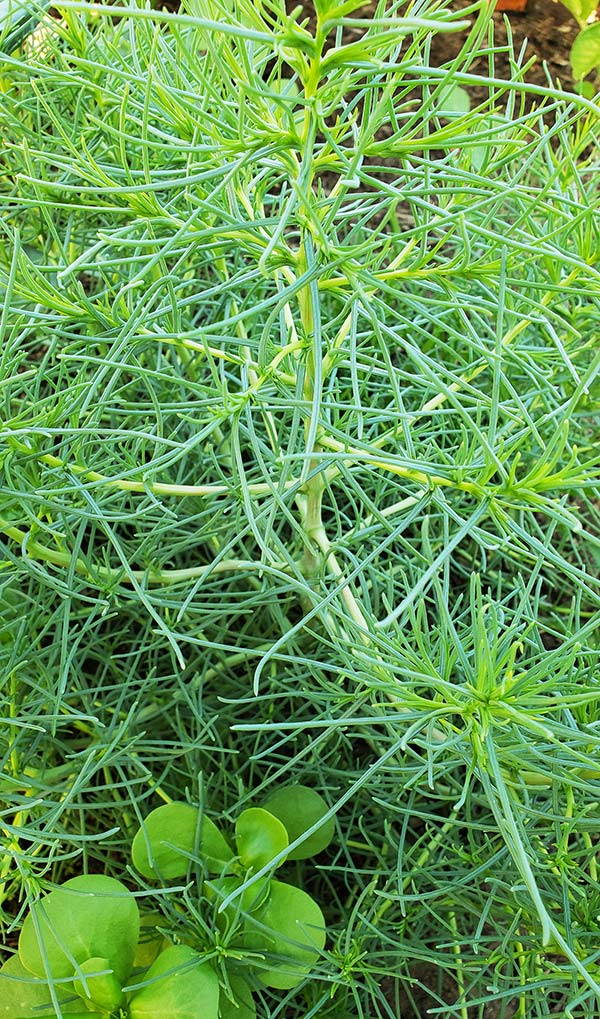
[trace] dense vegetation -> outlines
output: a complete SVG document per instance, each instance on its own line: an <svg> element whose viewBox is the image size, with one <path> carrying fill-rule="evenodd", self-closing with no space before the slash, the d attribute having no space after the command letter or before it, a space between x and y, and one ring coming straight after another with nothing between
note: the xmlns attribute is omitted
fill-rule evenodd
<svg viewBox="0 0 600 1019"><path fill-rule="evenodd" d="M335 839L315 860L287 862L280 873L319 902L327 923L327 943L309 978L287 991L253 984L260 1019L421 1016L420 982L445 1019L498 1019L596 1015L600 1009L597 858L600 563L598 325L600 309L598 110L590 100L525 85L517 54L511 82L496 78L488 5L453 11L447 0L395 3L361 19L358 3L320 0L310 24L301 8L288 15L280 0L188 0L179 12L65 1L15 50L3 50L0 71L1 376L0 600L2 803L1 919L7 957L36 898L76 875L102 873L126 883L167 934L178 921L172 895L138 878L129 865L131 842L144 817L163 801L188 799L225 826L286 783L302 783L323 795L336 821ZM429 66L432 33L466 32L460 55L444 67ZM223 949L215 904L198 919L194 946L212 956ZM171 882L188 909L193 883Z"/></svg>

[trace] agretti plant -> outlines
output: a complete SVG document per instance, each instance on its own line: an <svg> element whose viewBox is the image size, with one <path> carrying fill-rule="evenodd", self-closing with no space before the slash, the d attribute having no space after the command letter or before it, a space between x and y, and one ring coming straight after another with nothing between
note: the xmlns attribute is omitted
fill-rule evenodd
<svg viewBox="0 0 600 1019"><path fill-rule="evenodd" d="M132 841L132 862L141 877L165 883L176 912L186 912L182 902L168 884L195 871L198 877L196 908L205 925L214 911L217 927L208 945L200 925L194 939L188 917L187 943L176 943L179 931L165 930L165 918L153 913L140 916L136 898L123 883L107 875L83 875L71 878L32 904L21 930L17 953L0 968L0 1015L5 1019L35 1019L69 1014L73 1018L94 1015L110 1019L255 1019L252 984L291 990L307 976L325 946L325 920L318 904L304 889L274 878L273 872L287 860L307 859L326 849L334 835L333 823L324 800L312 788L296 785L277 789L262 806L244 809L235 823L235 852L215 823L188 802L172 802L153 809Z"/></svg>
<svg viewBox="0 0 600 1019"><path fill-rule="evenodd" d="M199 954L184 965L218 976L220 1009L239 975L250 985L262 1019L397 1017L420 981L434 988L430 1006L449 1019L484 1019L492 1004L500 1019L598 1013L597 931L598 679L600 604L598 157L598 108L587 99L523 83L524 69L508 43L511 80L499 79L488 2L457 10L446 0L380 3L366 12L350 2L289 10L281 0L188 0L177 12L140 4L63 0L20 44L13 34L1 55L0 180L0 639L2 846L0 897L7 945L44 889L96 872L124 883L129 839L159 785L168 798L200 801L198 774L210 775L213 815L234 817L282 783L305 782L328 792L345 836L326 866L262 874L203 873L201 844L186 842L191 871L182 879L139 873L177 947ZM263 877L277 902L279 877L327 904L327 949L293 989L260 983L284 962L258 922ZM148 982L133 971L118 978L126 1010ZM453 57L433 62L432 39L461 30ZM73 966L61 981L83 987L88 977ZM96 961L90 981L111 975ZM103 944L89 958L108 958Z"/></svg>

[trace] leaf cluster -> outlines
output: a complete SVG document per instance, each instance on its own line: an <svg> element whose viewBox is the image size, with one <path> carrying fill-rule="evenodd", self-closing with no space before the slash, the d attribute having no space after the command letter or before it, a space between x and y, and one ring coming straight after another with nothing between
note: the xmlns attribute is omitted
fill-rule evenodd
<svg viewBox="0 0 600 1019"><path fill-rule="evenodd" d="M158 933L156 916L140 916L135 896L121 882L109 876L81 875L66 881L33 904L20 932L18 950L0 969L1 1015L9 1019L27 1019L54 1014L86 1014L134 1019L193 1019L200 1014L207 1019L252 1019L256 1014L250 984L237 971L225 973L226 990L221 993L213 952L200 953L189 944L173 943L176 932ZM186 875L194 858L211 878L200 882L198 893L200 911L211 899L223 907L237 899L221 917L220 956L231 956L247 970L257 965L261 984L285 990L300 983L315 963L325 944L325 920L317 903L303 889L272 878L271 871L289 856L302 860L325 849L333 837L333 823L325 817L328 807L316 791L298 784L275 792L264 807L246 808L236 820L236 854L213 822L188 803L172 802L153 809L133 839L131 853L135 868L144 878L169 880ZM287 853L290 840L299 844Z"/></svg>

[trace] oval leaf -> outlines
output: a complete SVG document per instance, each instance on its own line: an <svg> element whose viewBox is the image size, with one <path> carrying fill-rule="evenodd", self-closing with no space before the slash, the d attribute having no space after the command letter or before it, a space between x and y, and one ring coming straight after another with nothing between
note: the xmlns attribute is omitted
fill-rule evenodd
<svg viewBox="0 0 600 1019"><path fill-rule="evenodd" d="M205 961L190 946L178 945L166 949L155 961L145 975L146 984L132 996L129 1007L130 1019L206 1019L219 1019L219 984L217 976L210 963Z"/></svg>
<svg viewBox="0 0 600 1019"><path fill-rule="evenodd" d="M600 65L600 21L582 30L575 39L571 49L570 58L575 78L583 78L593 70Z"/></svg>
<svg viewBox="0 0 600 1019"><path fill-rule="evenodd" d="M267 902L254 916L263 929L249 926L245 941L245 947L264 954L277 957L267 969L257 969L258 976L265 985L280 989L291 989L307 976L324 946L326 935L324 918L319 906L307 893L297 887L274 880L271 884L271 893Z"/></svg>
<svg viewBox="0 0 600 1019"><path fill-rule="evenodd" d="M47 981L35 978L23 965L18 955L13 955L0 967L0 1019L44 1019L43 1009L51 1013L52 1019L56 1018ZM66 989L56 986L57 997L62 1011L73 1019L72 1013L77 1012L81 1013L81 1001L75 998L65 1003ZM90 1018L91 1012L86 1012L86 1019Z"/></svg>
<svg viewBox="0 0 600 1019"><path fill-rule="evenodd" d="M314 789L299 784L284 787L274 792L264 803L265 808L282 822L286 829L291 843L301 836L310 828L321 820L329 809L326 802ZM308 858L318 854L328 846L334 837L334 818L329 818L300 845L287 854L290 861Z"/></svg>
<svg viewBox="0 0 600 1019"><path fill-rule="evenodd" d="M443 87L438 96L437 107L437 112L442 116L460 115L467 114L470 110L470 98L466 90L454 84Z"/></svg>
<svg viewBox="0 0 600 1019"><path fill-rule="evenodd" d="M24 923L19 940L19 955L24 966L37 977L48 977L43 958L45 955L53 979L73 976L74 962L80 964L91 958L99 957L107 960L119 983L123 984L131 969L139 934L139 914L135 898L121 882L106 875L82 875L67 881L34 904ZM34 922L34 916L38 926L43 949Z"/></svg>
<svg viewBox="0 0 600 1019"><path fill-rule="evenodd" d="M564 7L566 7L581 25L585 24L589 16L596 10L597 4L597 0L561 0Z"/></svg>
<svg viewBox="0 0 600 1019"><path fill-rule="evenodd" d="M254 912L265 903L270 886L270 877L266 876L249 886L228 905L225 910L217 914L217 924L224 916L232 923L238 919L240 913ZM227 876L219 879L204 882L204 890L208 900L216 902L218 906L230 895L238 889L243 883L242 878Z"/></svg>
<svg viewBox="0 0 600 1019"><path fill-rule="evenodd" d="M210 873L221 873L228 862L233 859L233 852L214 823L204 815L201 820L201 829L198 809L186 803L174 802L157 807L149 814L134 838L132 845L132 860L137 870L146 878L169 880L186 875L191 857L200 852Z"/></svg>
<svg viewBox="0 0 600 1019"><path fill-rule="evenodd" d="M258 870L269 864L271 860L281 852L285 850L289 842L288 836L285 826L273 813L261 808L250 808L243 811L236 823L236 838L239 856L242 863L245 867ZM284 862L284 857L278 865Z"/></svg>
<svg viewBox="0 0 600 1019"><path fill-rule="evenodd" d="M80 967L80 971L84 976L86 982L82 979L74 979L74 990L80 997L96 1006L104 1012L112 1013L122 1004L123 994L120 984L111 969L108 959L95 957L84 961Z"/></svg>

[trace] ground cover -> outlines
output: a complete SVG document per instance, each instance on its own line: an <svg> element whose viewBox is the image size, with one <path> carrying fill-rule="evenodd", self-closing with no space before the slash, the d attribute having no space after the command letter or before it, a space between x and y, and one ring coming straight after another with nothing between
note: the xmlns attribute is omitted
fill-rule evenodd
<svg viewBox="0 0 600 1019"><path fill-rule="evenodd" d="M192 0L177 12L68 0L16 49L2 51L0 140L1 452L2 929L10 983L18 939L64 883L102 876L122 884L157 934L181 947L174 970L211 963L210 1006L223 1011L241 969L259 1017L406 1017L424 1014L423 984L434 1014L461 1019L600 1015L598 927L598 521L598 111L593 101L523 81L525 70L508 42L494 47L488 9L431 2L391 6L361 20L356 3L318 3L311 28L281 4ZM196 825L174 849L188 861L183 875L140 869L139 830L161 803L195 806ZM309 973L298 973L298 944L288 929L274 942L278 882L301 889L325 918L325 944L315 935ZM203 836L205 820L230 833L237 880L216 889ZM325 800L308 827L291 830L276 796L291 784L311 788ZM73 966L79 982L105 979L105 942ZM262 941L226 937L244 927L263 877ZM333 836L307 860L285 852L335 819ZM464 40L451 60L432 66L431 40L461 32ZM103 982L101 1015L141 1007ZM296 960L293 987L264 982L287 960ZM17 976L29 981L40 961L26 946ZM497 76L494 63L509 54L512 79ZM246 829L249 807L270 817ZM18 1017L0 994L0 1016Z"/></svg>

